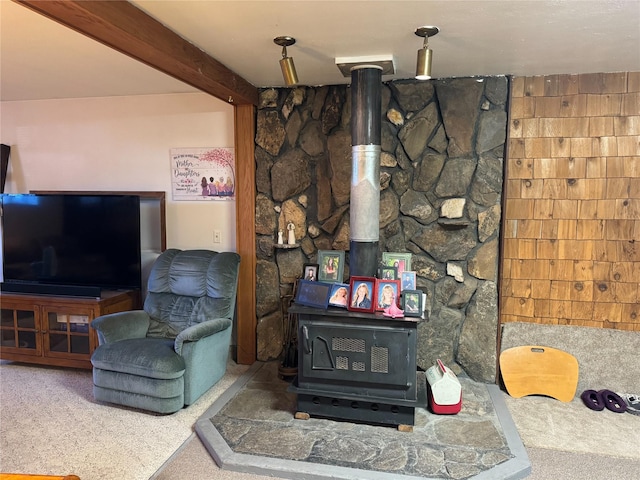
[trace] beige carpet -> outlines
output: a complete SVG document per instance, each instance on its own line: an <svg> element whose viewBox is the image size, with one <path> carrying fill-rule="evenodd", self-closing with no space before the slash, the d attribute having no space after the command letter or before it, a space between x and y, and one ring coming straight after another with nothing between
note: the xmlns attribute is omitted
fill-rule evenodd
<svg viewBox="0 0 640 480"><path fill-rule="evenodd" d="M192 406L170 415L159 415L98 403L93 399L91 371L21 365L4 361L0 363L0 472L51 474L76 474L83 480L102 480L107 479L148 480L192 434L195 422L217 397L227 389L248 367L229 363L226 376Z"/></svg>
<svg viewBox="0 0 640 480"><path fill-rule="evenodd" d="M504 398L525 448L543 448L578 453L591 453L640 460L640 416L627 413L615 413L606 409L596 412L587 408L578 396L570 402L565 403L545 396L529 396L515 399L505 393Z"/></svg>
<svg viewBox="0 0 640 480"><path fill-rule="evenodd" d="M224 379L193 405L173 415L163 416L96 403L91 395L91 372L21 365L0 361L0 472L58 474L75 473L83 480L121 479L126 480L149 479L161 467L167 467L155 478L164 480L247 479L267 478L248 474L220 471L192 431L194 423L209 407L248 367L230 363ZM532 480L548 480L562 478L599 478L594 462L612 461L606 470L616 474L610 478L630 479L640 478L634 473L622 474L610 469L625 467L627 472L640 472L640 417L629 414L616 414L610 411L594 412L586 408L579 399L566 403L544 397L527 397L514 399L505 394L505 400L524 444L530 452L533 467ZM572 467L568 461L578 455L578 462ZM548 458L552 451L557 452L557 457ZM188 476L179 478L176 471ZM594 454L612 456L605 459ZM553 470L564 467L566 471Z"/></svg>

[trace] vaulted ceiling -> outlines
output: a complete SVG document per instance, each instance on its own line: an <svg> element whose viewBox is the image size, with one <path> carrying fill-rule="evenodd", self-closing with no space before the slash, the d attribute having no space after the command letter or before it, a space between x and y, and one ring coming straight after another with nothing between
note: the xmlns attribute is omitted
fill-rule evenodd
<svg viewBox="0 0 640 480"><path fill-rule="evenodd" d="M533 75L627 71L640 71L640 0L466 1L449 0L317 1L132 0L133 4L255 87L283 86L279 63L282 49L273 43L274 36L287 35L297 38L296 44L288 48L288 54L294 58L301 84L314 85L349 83L334 63L337 57L393 57L396 73L384 76L383 80L413 78L417 53L423 41L413 33L418 26L437 25L441 32L428 41L434 53L433 78L500 74ZM4 101L76 97L192 92L195 88L143 64L10 0L0 0L0 99Z"/></svg>

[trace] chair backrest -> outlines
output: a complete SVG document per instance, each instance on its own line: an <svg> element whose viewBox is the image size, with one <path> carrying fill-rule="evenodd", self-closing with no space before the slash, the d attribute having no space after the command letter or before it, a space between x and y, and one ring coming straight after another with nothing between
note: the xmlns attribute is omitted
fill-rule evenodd
<svg viewBox="0 0 640 480"><path fill-rule="evenodd" d="M233 252L217 252L206 250L190 250L168 249L159 256L152 267L148 281L148 293L144 303L144 309L153 320L147 336L162 337L175 337L179 332L192 325L214 318L227 318L233 321L235 310L240 255Z"/></svg>

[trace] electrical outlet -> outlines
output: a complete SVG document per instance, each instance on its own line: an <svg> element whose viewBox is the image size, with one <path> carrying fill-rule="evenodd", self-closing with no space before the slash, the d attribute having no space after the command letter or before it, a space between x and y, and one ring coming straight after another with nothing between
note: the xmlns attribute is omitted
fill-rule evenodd
<svg viewBox="0 0 640 480"><path fill-rule="evenodd" d="M213 237L213 243L221 243L221 231L219 230L214 230Z"/></svg>

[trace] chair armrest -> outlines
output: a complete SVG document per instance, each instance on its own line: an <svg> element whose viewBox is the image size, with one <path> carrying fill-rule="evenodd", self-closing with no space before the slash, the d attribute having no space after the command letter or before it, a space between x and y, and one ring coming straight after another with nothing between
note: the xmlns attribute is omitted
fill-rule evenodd
<svg viewBox="0 0 640 480"><path fill-rule="evenodd" d="M119 312L98 317L91 322L90 326L97 331L98 335L99 344L112 343L121 340L132 338L142 338L146 336L150 323L150 319L147 313L142 310Z"/></svg>
<svg viewBox="0 0 640 480"><path fill-rule="evenodd" d="M180 355L182 350L182 346L184 342L194 342L206 337L225 330L231 328L232 322L229 318L217 318L197 324L191 326L179 333L175 340L174 350Z"/></svg>

